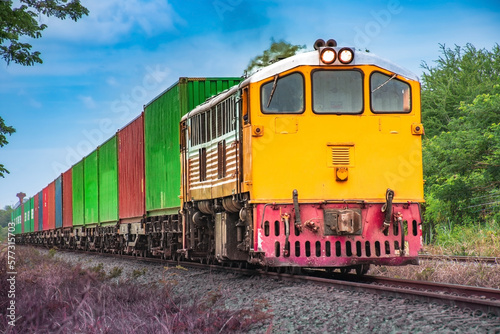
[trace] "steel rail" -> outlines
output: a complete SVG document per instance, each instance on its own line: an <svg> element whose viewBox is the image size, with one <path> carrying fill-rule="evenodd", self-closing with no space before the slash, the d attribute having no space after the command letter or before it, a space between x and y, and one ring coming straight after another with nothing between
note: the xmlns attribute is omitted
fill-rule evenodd
<svg viewBox="0 0 500 334"><path fill-rule="evenodd" d="M467 262L476 262L492 264L500 264L500 257L487 257L465 256L443 255L433 255L423 254L419 255L419 259L424 260L433 260L444 261Z"/></svg>

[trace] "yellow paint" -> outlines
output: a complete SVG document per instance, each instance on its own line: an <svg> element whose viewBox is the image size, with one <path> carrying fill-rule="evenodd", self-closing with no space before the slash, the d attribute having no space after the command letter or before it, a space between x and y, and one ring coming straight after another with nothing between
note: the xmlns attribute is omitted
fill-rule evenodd
<svg viewBox="0 0 500 334"><path fill-rule="evenodd" d="M369 79L371 71L379 71L391 76L393 74L378 67L365 65L357 67L344 65L343 69L359 68L364 72L364 113L360 115L338 115L314 114L311 109L312 102L311 85L311 70L318 67L307 66L297 67L279 76L298 71L303 73L305 80L305 113L289 115L262 114L260 110L260 90L262 84L273 80L273 77L249 85L249 94L243 95L250 97L250 118L253 125L244 125L243 130L243 174L242 191L249 191L252 202L291 202L293 189L298 189L299 198L301 202L340 199L356 199L378 202L384 202L387 187L395 190L395 201L423 201L421 136L417 136L415 123L421 126L420 103L420 84L415 81L410 81L398 76L397 78L410 84L412 93L411 107L412 111L408 114L375 114L370 111L370 94ZM332 158L332 150L333 146L346 147L349 152L349 161L347 166L336 166ZM337 181L339 167L345 167L346 180L341 182ZM267 130L256 136L256 127Z"/></svg>

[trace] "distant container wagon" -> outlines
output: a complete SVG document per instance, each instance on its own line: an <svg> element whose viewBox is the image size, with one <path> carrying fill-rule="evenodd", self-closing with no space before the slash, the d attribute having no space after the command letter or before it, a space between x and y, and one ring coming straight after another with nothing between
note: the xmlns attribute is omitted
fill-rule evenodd
<svg viewBox="0 0 500 334"><path fill-rule="evenodd" d="M34 232L34 198L33 196L31 199L30 197L30 232Z"/></svg>
<svg viewBox="0 0 500 334"><path fill-rule="evenodd" d="M96 149L85 158L84 159L84 184L85 210L84 221L85 227L99 223L99 211L98 188L98 153Z"/></svg>
<svg viewBox="0 0 500 334"><path fill-rule="evenodd" d="M73 182L72 177L72 168L62 174L62 227L61 231L58 231L58 236L62 236L63 246L69 246L71 240L73 221L73 199L72 186Z"/></svg>
<svg viewBox="0 0 500 334"><path fill-rule="evenodd" d="M85 196L84 173L84 159L72 166L72 200L73 218L72 216L73 227L84 227L85 205Z"/></svg>
<svg viewBox="0 0 500 334"><path fill-rule="evenodd" d="M24 216L22 230L23 233L28 233L32 232L31 228L32 220L32 209L31 211L32 205L32 198L25 200L25 202L23 208Z"/></svg>
<svg viewBox="0 0 500 334"><path fill-rule="evenodd" d="M118 167L117 144L116 134L98 148L98 188L99 210L98 219L101 226L111 224L116 225L118 218Z"/></svg>
<svg viewBox="0 0 500 334"><path fill-rule="evenodd" d="M55 183L55 204L54 202L55 208L55 228L61 228L62 226L63 205L62 204L62 176L60 176L54 181Z"/></svg>
<svg viewBox="0 0 500 334"><path fill-rule="evenodd" d="M144 152L144 116L142 112L141 115L135 119L118 132L117 136L118 140L119 198L119 218L122 222L136 221L141 219L145 214L145 199L144 195L145 191Z"/></svg>
<svg viewBox="0 0 500 334"><path fill-rule="evenodd" d="M43 211L44 205L43 194L43 190L38 193L38 209L39 207L38 214L38 231L43 231L43 219L44 213L43 215L44 209Z"/></svg>
<svg viewBox="0 0 500 334"><path fill-rule="evenodd" d="M14 210L13 214L11 218L15 225L15 229L14 233L16 234L20 234L22 229L21 227L22 225L22 220L21 222L22 217L21 208L21 204L14 209Z"/></svg>
<svg viewBox="0 0 500 334"><path fill-rule="evenodd" d="M72 168L62 174L62 181L63 187L62 185L63 210L63 214L62 218L63 222L63 228L72 227L73 223L73 214L72 179Z"/></svg>
<svg viewBox="0 0 500 334"><path fill-rule="evenodd" d="M34 197L31 197L25 202L24 207L25 214L24 231L23 241L28 243L32 243L32 239L34 230L34 220L35 214L34 201Z"/></svg>
<svg viewBox="0 0 500 334"><path fill-rule="evenodd" d="M48 213L47 215L48 219L46 223L44 220L44 231L49 231L54 230L56 226L55 225L56 208L55 201L55 181L56 183L55 179L54 181L50 183L47 187L47 197L46 208L48 209ZM45 228L45 223L47 224L46 226Z"/></svg>
<svg viewBox="0 0 500 334"><path fill-rule="evenodd" d="M39 231L39 225L38 227L39 217L39 198L38 194L39 193L35 194L33 198L34 216L33 223L34 221L33 230L35 232Z"/></svg>

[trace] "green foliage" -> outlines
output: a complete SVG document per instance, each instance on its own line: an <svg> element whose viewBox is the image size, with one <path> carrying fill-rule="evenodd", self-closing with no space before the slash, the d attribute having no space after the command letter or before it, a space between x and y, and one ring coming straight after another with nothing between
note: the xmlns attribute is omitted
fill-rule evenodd
<svg viewBox="0 0 500 334"><path fill-rule="evenodd" d="M123 272L123 268L119 267L113 267L108 275L108 278L112 279L113 278L119 277L122 273Z"/></svg>
<svg viewBox="0 0 500 334"><path fill-rule="evenodd" d="M8 233L8 227L6 226L4 227L0 226L0 243L1 243L6 240Z"/></svg>
<svg viewBox="0 0 500 334"><path fill-rule="evenodd" d="M147 269L145 268L144 268L141 270L137 269L133 270L132 274L131 272L131 277L134 279L136 279L141 276L146 274Z"/></svg>
<svg viewBox="0 0 500 334"><path fill-rule="evenodd" d="M7 227L11 219L11 214L13 210L14 209L10 206L5 206L4 209L0 209L0 227Z"/></svg>
<svg viewBox="0 0 500 334"><path fill-rule="evenodd" d="M306 45L293 45L283 40L277 42L273 39L271 39L271 45L268 49L264 51L262 55L257 56L251 60L249 64L245 70L245 72L249 74L253 71L269 65L275 62L289 57L295 55L298 51L306 48Z"/></svg>
<svg viewBox="0 0 500 334"><path fill-rule="evenodd" d="M57 250L55 248L51 248L48 253L49 257L53 258L57 252Z"/></svg>
<svg viewBox="0 0 500 334"><path fill-rule="evenodd" d="M103 263L102 263L97 264L97 265L90 268L89 267L89 271L95 273L97 277L98 278L102 280L106 278L106 273L104 270Z"/></svg>
<svg viewBox="0 0 500 334"><path fill-rule="evenodd" d="M470 104L478 95L490 93L493 86L499 83L500 71L500 48L498 44L494 46L491 52L484 49L478 50L470 43L463 47L457 46L453 49L446 48L444 44L439 46L443 55L436 61L436 67L431 67L425 62L421 65L425 71L422 77L422 112L426 125L426 133L431 137L438 135L443 131L448 131L448 125L455 118L461 116L459 109L462 103Z"/></svg>
<svg viewBox="0 0 500 334"><path fill-rule="evenodd" d="M453 50L441 47L444 56L439 59L435 68L425 67L429 73L423 75L422 104L422 113L427 135L431 135L423 140L423 157L426 201L425 212L425 220L428 224L425 228L426 236L435 235L437 239L450 237L449 231L453 230L452 226L460 226L498 222L500 217L500 49L497 44L491 52L484 50L476 50L470 43L464 48L457 47Z"/></svg>
<svg viewBox="0 0 500 334"><path fill-rule="evenodd" d="M483 224L473 223L469 223L464 225L448 224L439 224L435 227L437 231L435 245L442 248L444 253L448 255L477 256L487 256L496 257L500 252L500 228L499 223L492 222Z"/></svg>
<svg viewBox="0 0 500 334"><path fill-rule="evenodd" d="M2 117L0 117L0 147L2 147L9 143L8 142L6 136L6 134L12 135L16 130L12 127L6 125ZM3 164L0 164L0 177L4 177L4 173L9 173L9 171L5 169ZM1 6L1 0L0 2L0 8Z"/></svg>
<svg viewBox="0 0 500 334"><path fill-rule="evenodd" d="M18 40L23 37L38 38L42 37L42 31L48 27L44 24L39 24L39 18L41 15L49 17L54 16L60 19L72 18L75 22L83 16L89 14L88 9L82 6L79 0L20 0L21 6L18 8L13 8L13 1L9 0L2 0L0 3L0 53L8 65L11 61L26 66L31 66L37 63L43 63L38 51L31 52L32 46L28 43L23 43Z"/></svg>

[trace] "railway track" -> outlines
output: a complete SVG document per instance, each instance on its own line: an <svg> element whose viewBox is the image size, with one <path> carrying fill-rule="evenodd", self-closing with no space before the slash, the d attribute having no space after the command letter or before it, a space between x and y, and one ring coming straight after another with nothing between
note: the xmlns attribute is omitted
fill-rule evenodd
<svg viewBox="0 0 500 334"><path fill-rule="evenodd" d="M397 279L378 276L359 276L352 274L328 273L318 269L304 270L300 273L292 274L266 270L229 266L180 261L165 260L158 258L91 252L83 252L89 254L115 257L137 261L142 261L173 266L179 265L188 268L206 269L212 271L224 271L244 275L257 275L287 281L317 284L348 290L362 292L369 292L386 297L402 298L415 301L442 304L463 309L469 309L473 312L480 312L500 316L500 290L496 289L420 281Z"/></svg>
<svg viewBox="0 0 500 334"><path fill-rule="evenodd" d="M461 256L439 255L430 255L424 254L426 255L419 255L420 260L433 260L444 261L467 262L476 262L492 264L500 264L500 257L487 257L465 256Z"/></svg>

